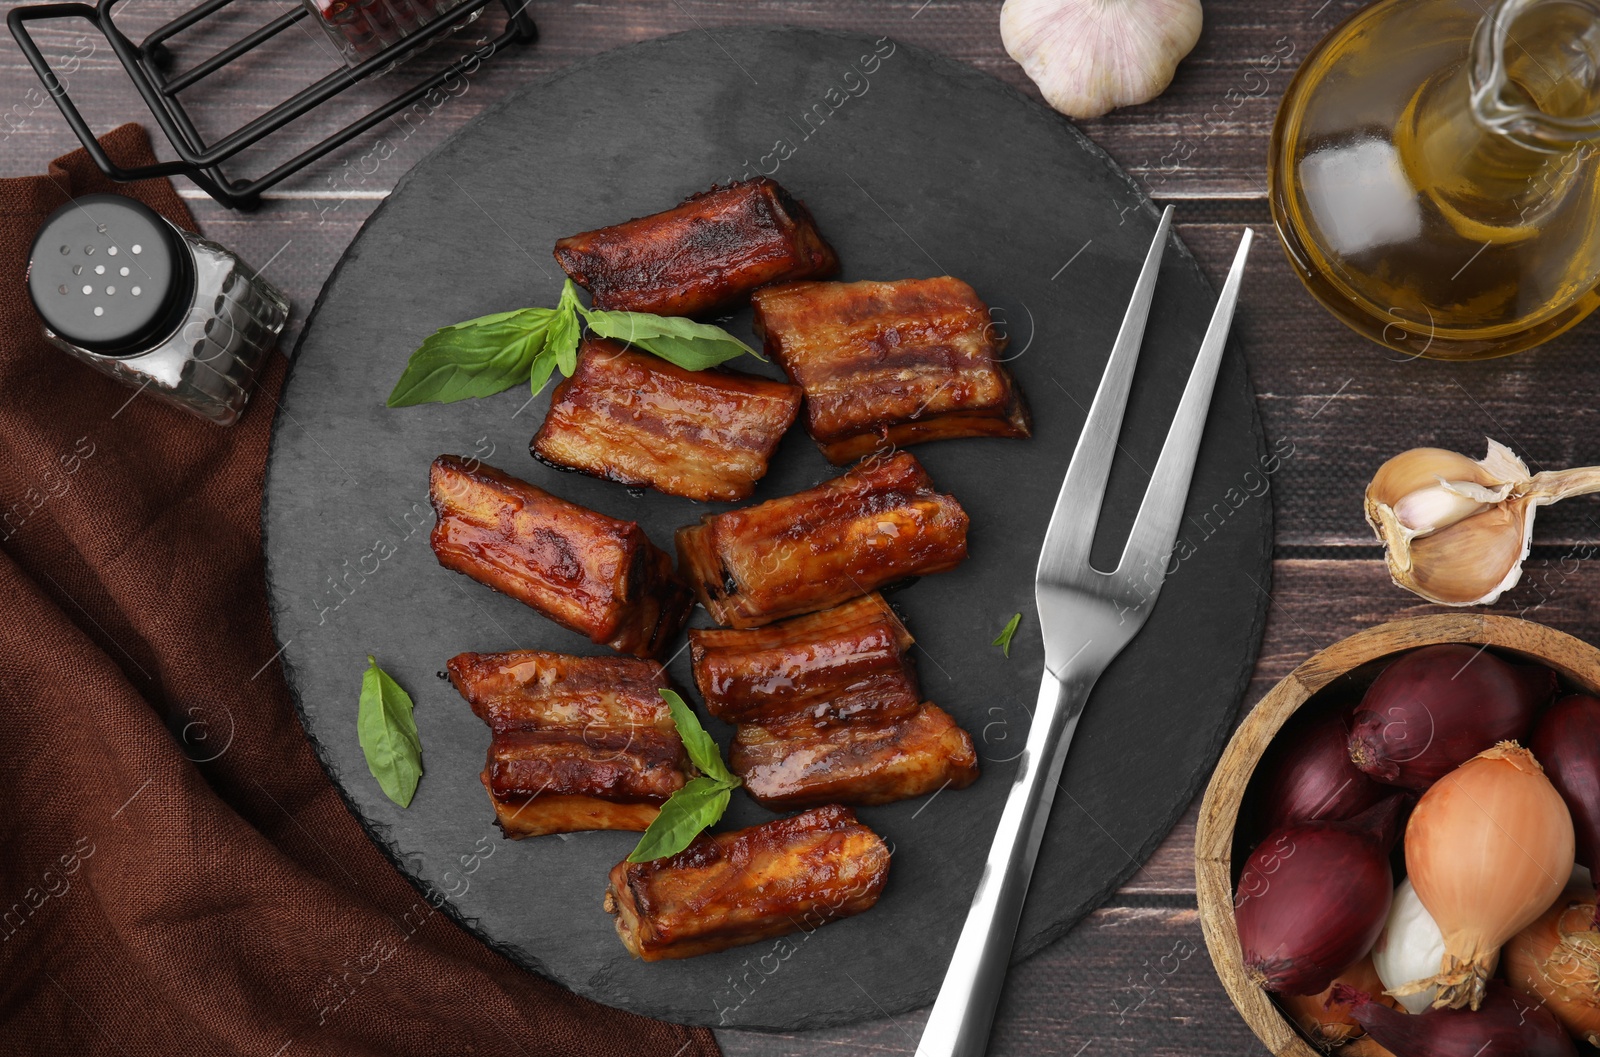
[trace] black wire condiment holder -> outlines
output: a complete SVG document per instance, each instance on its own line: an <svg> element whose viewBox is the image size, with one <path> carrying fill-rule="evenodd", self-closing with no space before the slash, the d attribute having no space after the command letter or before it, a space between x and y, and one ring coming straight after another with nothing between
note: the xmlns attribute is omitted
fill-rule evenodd
<svg viewBox="0 0 1600 1057"><path fill-rule="evenodd" d="M139 44L132 41L114 24L113 11L122 0L100 0L95 4L76 2L16 6L6 20L22 51L91 158L106 175L118 182L183 175L227 207L248 210L258 206L262 192L417 102L446 82L467 76L510 43L533 43L538 34L525 0L501 0L508 16L502 32L309 148L254 179L231 179L221 168L225 162L357 84L387 70L473 18L494 0L466 0L354 65L335 70L232 131L209 142L202 136L178 96L305 18L315 16L301 3L189 68L178 72L167 41L221 11L235 0L207 0L148 34ZM108 156L29 32L28 23L70 18L88 21L104 36L179 159L134 167L121 167Z"/></svg>

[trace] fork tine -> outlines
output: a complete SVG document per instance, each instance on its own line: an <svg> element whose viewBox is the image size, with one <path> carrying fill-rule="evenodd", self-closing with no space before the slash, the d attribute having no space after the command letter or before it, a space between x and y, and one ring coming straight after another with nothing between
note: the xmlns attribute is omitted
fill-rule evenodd
<svg viewBox="0 0 1600 1057"><path fill-rule="evenodd" d="M1041 583L1070 579L1086 566L1139 353L1175 208L1169 204L1163 211L1111 353L1061 487L1043 545L1036 579Z"/></svg>
<svg viewBox="0 0 1600 1057"><path fill-rule="evenodd" d="M1157 574L1144 580L1159 590L1182 517L1218 371L1231 326L1246 261L1253 239L1253 229L1245 228L1163 448L1116 571L1124 576L1137 567L1147 570L1159 562ZM1155 599L1153 590L1146 602Z"/></svg>

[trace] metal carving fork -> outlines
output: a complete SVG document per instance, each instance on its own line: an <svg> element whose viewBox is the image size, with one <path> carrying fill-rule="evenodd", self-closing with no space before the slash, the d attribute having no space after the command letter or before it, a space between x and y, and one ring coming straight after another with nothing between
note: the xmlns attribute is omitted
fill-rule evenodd
<svg viewBox="0 0 1600 1057"><path fill-rule="evenodd" d="M1216 377L1233 316L1253 231L1245 229L1117 569L1107 574L1090 566L1090 551L1173 213L1170 205L1163 213L1061 488L1045 538L1036 573L1036 602L1045 649L1045 669L1025 748L952 960L917 1049L918 1057L976 1057L985 1051L1031 876L1070 742L1086 701L1099 676L1143 626L1161 586L1184 507Z"/></svg>

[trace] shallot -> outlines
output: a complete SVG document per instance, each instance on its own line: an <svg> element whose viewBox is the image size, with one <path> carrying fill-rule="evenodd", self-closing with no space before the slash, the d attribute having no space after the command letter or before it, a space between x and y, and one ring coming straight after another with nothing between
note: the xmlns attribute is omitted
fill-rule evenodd
<svg viewBox="0 0 1600 1057"><path fill-rule="evenodd" d="M1422 791L1475 755L1503 741L1524 739L1538 708L1550 700L1557 688L1555 673L1541 666L1512 664L1478 647L1449 644L1423 647L1390 664L1366 692L1355 714L1348 748L1356 767L1380 782Z"/></svg>
<svg viewBox="0 0 1600 1057"><path fill-rule="evenodd" d="M1570 886L1540 918L1513 937L1503 950L1507 979L1515 987L1542 1001L1572 1036L1600 1047L1600 931L1595 928L1596 893L1590 886Z"/></svg>
<svg viewBox="0 0 1600 1057"><path fill-rule="evenodd" d="M1423 795L1410 818L1405 837L1406 869L1420 899L1442 931L1447 956L1436 976L1409 986L1439 985L1435 1006L1480 1008L1499 947L1544 913L1566 885L1573 868L1574 828L1566 807L1530 751L1508 741L1479 754L1442 779Z"/></svg>
<svg viewBox="0 0 1600 1057"><path fill-rule="evenodd" d="M1247 975L1259 986L1280 994L1313 995L1327 988L1338 974L1369 951L1386 919L1393 893L1393 879L1388 857L1406 798L1396 795L1347 822L1307 822L1271 833L1251 855L1242 871L1235 898L1235 915Z"/></svg>
<svg viewBox="0 0 1600 1057"><path fill-rule="evenodd" d="M1252 802L1259 804L1259 832L1265 834L1306 821L1341 821L1349 819L1391 795L1393 790L1376 782L1356 768L1348 753L1349 707L1302 719L1298 715L1278 734L1258 768L1260 787L1252 792Z"/></svg>
<svg viewBox="0 0 1600 1057"><path fill-rule="evenodd" d="M1576 862L1592 870L1596 867L1595 856L1600 850L1600 699L1582 695L1570 695L1559 699L1537 723L1529 747L1564 800L1573 818L1576 836Z"/></svg>
<svg viewBox="0 0 1600 1057"><path fill-rule="evenodd" d="M1576 1047L1553 1015L1531 999L1519 995L1504 983L1497 980L1489 982L1478 1010L1434 1009L1421 1014L1406 1014L1373 1001L1367 994L1348 994L1343 987L1335 987L1334 998L1349 1003L1350 1016L1367 1031L1371 1038L1401 1057L1577 1057Z"/></svg>
<svg viewBox="0 0 1600 1057"><path fill-rule="evenodd" d="M1393 1006L1397 1001L1382 993L1383 983L1374 968L1372 958L1363 958L1337 976L1333 983L1321 993L1309 996L1289 995L1280 996L1280 1004L1307 1036L1325 1048L1341 1045L1363 1036L1365 1031L1349 1016L1349 1003L1337 1001L1331 996L1334 989L1343 985L1346 992L1373 994L1375 1000Z"/></svg>

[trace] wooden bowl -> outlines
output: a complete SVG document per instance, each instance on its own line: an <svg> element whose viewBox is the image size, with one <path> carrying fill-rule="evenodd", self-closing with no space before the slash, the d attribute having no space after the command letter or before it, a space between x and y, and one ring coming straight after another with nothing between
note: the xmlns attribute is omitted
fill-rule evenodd
<svg viewBox="0 0 1600 1057"><path fill-rule="evenodd" d="M1552 628L1520 619L1472 613L1452 613L1387 622L1346 638L1313 655L1282 680L1254 708L1227 745L1202 801L1196 840L1196 878L1199 915L1210 955L1223 985L1245 1021L1272 1053L1284 1057L1327 1057L1323 1052L1307 1042L1264 991L1247 980L1233 912L1233 852L1239 811L1253 773L1268 746L1285 722L1317 693L1342 676L1406 650L1441 643L1481 644L1549 666L1563 678L1564 688L1600 695L1600 649Z"/></svg>

